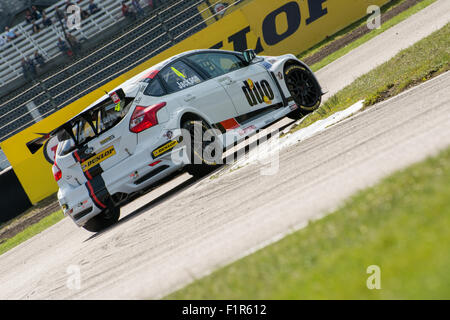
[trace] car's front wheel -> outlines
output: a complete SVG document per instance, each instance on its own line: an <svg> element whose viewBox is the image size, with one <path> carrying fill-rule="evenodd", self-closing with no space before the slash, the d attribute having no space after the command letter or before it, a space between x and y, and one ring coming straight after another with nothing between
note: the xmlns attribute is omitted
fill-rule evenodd
<svg viewBox="0 0 450 320"><path fill-rule="evenodd" d="M310 70L300 65L291 65L285 69L285 79L287 87L292 97L299 108L290 113L288 117L296 120L301 118L307 114L312 112L320 106L322 94L321 88L318 82Z"/></svg>
<svg viewBox="0 0 450 320"><path fill-rule="evenodd" d="M110 226L114 225L119 219L120 215L120 207L115 207L102 212L101 213L87 221L83 228L91 232L99 232L105 229Z"/></svg>

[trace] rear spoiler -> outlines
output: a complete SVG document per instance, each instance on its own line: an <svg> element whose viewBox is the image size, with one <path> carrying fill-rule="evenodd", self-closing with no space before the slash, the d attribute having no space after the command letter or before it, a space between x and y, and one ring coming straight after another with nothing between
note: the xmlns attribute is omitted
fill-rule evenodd
<svg viewBox="0 0 450 320"><path fill-rule="evenodd" d="M26 144L31 153L34 154L43 146L50 137L50 134L36 133L42 136L40 137L39 137L27 143Z"/></svg>
<svg viewBox="0 0 450 320"><path fill-rule="evenodd" d="M41 136L28 142L26 145L31 153L34 154L41 149L50 138L57 135L62 131L65 131L72 139L76 140L71 129L71 123L75 122L81 118L87 115L90 111L103 103L106 99L101 102L86 110L74 117L62 125L53 130L49 133L35 133ZM114 104L120 103L121 100L125 100L126 95L122 88L121 88L111 93L105 92L112 100Z"/></svg>

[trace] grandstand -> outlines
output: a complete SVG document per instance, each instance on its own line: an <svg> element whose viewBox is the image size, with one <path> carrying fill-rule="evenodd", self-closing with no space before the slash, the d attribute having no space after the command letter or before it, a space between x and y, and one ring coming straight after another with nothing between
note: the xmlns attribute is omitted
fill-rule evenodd
<svg viewBox="0 0 450 320"><path fill-rule="evenodd" d="M3 151L0 148L0 172L2 172L2 171L10 166L8 161Z"/></svg>

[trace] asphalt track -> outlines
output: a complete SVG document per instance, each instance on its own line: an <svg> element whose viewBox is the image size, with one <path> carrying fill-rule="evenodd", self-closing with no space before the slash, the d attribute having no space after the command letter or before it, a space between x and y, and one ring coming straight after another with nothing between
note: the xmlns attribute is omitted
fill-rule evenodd
<svg viewBox="0 0 450 320"><path fill-rule="evenodd" d="M119 224L95 236L76 227L69 219L65 219L28 241L0 256L0 299L63 299L158 298L286 234L327 213L356 191L376 183L381 178L412 163L419 161L450 145L450 72L330 127L310 138L280 152L279 171L274 175L260 175L262 165L254 164L221 175L215 179L206 178L196 181L185 174L122 208L122 218ZM441 27L449 21L450 1L441 0L333 63L318 73L320 81L333 93L349 84L352 80L393 56L400 50ZM71 266L80 266L81 290L70 289L66 286Z"/></svg>

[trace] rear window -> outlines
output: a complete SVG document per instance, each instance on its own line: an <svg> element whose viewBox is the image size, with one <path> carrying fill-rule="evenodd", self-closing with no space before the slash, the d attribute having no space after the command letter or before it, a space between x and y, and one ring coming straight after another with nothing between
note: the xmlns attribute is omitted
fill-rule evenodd
<svg viewBox="0 0 450 320"><path fill-rule="evenodd" d="M126 98L116 105L111 101L113 100L108 99L92 109L84 113L76 119L71 122L65 127L65 131L58 133L58 140L61 142L67 140L73 140L74 143L70 142L65 143L61 153L66 154L74 149L75 147L80 146L86 143L117 125L127 114L132 104L133 99L129 98Z"/></svg>
<svg viewBox="0 0 450 320"><path fill-rule="evenodd" d="M157 78L156 78L151 81L151 82L147 87L144 92L144 94L150 96L154 96L159 97L164 95L165 93L165 91L160 82Z"/></svg>

